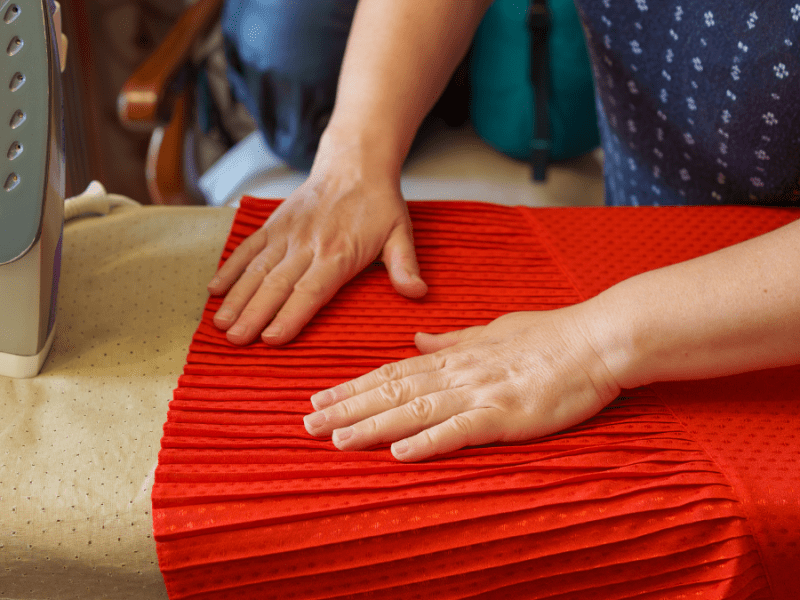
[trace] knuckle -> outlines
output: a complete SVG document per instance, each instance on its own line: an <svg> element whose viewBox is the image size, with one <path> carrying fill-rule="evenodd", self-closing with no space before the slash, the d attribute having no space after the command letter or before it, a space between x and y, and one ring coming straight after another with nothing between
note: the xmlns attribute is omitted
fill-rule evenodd
<svg viewBox="0 0 800 600"><path fill-rule="evenodd" d="M347 236L341 236L338 231L335 235L332 231L320 237L317 244L317 251L319 255L330 261L335 261L343 259L352 254L354 250L352 240Z"/></svg>
<svg viewBox="0 0 800 600"><path fill-rule="evenodd" d="M294 282L284 273L272 273L268 280L266 278L264 283L268 283L269 287L287 293L293 289Z"/></svg>
<svg viewBox="0 0 800 600"><path fill-rule="evenodd" d="M238 313L247 303L250 297L243 289L243 286L237 282L228 292L219 310L228 309L236 313Z"/></svg>
<svg viewBox="0 0 800 600"><path fill-rule="evenodd" d="M474 427L472 421L463 413L460 413L450 418L450 424L458 436L466 440L472 439L474 431Z"/></svg>
<svg viewBox="0 0 800 600"><path fill-rule="evenodd" d="M432 434L430 429L426 429L417 434L416 438L417 446L427 450L436 453L440 445Z"/></svg>
<svg viewBox="0 0 800 600"><path fill-rule="evenodd" d="M246 268L246 273L265 273L267 270L267 257L262 253L260 253L250 261Z"/></svg>
<svg viewBox="0 0 800 600"><path fill-rule="evenodd" d="M408 411L414 420L426 423L430 422L434 414L434 407L430 398L422 396L424 397L416 397L406 405Z"/></svg>
<svg viewBox="0 0 800 600"><path fill-rule="evenodd" d="M401 403L407 392L407 386L402 380L392 379L382 384L378 389L378 393L382 399L395 406Z"/></svg>
<svg viewBox="0 0 800 600"><path fill-rule="evenodd" d="M350 276L354 275L359 269L359 255L356 251L351 249L346 252L337 252L327 258L327 261L333 271L340 273L344 273Z"/></svg>
<svg viewBox="0 0 800 600"><path fill-rule="evenodd" d="M471 369L479 364L471 351L465 350L446 355L444 359L445 365L449 368L456 370L467 369Z"/></svg>
<svg viewBox="0 0 800 600"><path fill-rule="evenodd" d="M324 410L329 422L342 423L350 423L353 416L353 411L349 402L341 402Z"/></svg>
<svg viewBox="0 0 800 600"><path fill-rule="evenodd" d="M401 379L403 375L398 362L392 362L382 365L377 371L377 375L383 380L387 382L395 380Z"/></svg>
<svg viewBox="0 0 800 600"><path fill-rule="evenodd" d="M326 289L324 283L318 279L314 278L303 278L296 283L293 288L295 292L314 297L321 297L326 294Z"/></svg>
<svg viewBox="0 0 800 600"><path fill-rule="evenodd" d="M444 362L445 366L454 384L459 385L473 384L482 385L486 384L494 379L493 375L495 375L493 366L485 360L482 360L470 351L462 351L444 356ZM504 378L501 372L500 379Z"/></svg>
<svg viewBox="0 0 800 600"><path fill-rule="evenodd" d="M354 244L345 242L343 246L336 247L327 257L330 262L339 267L352 265L355 256L358 255L357 246Z"/></svg>
<svg viewBox="0 0 800 600"><path fill-rule="evenodd" d="M374 418L369 418L359 423L357 427L360 431L359 432L360 436L366 437L370 439L373 439L379 435L379 424L377 420L373 417Z"/></svg>
<svg viewBox="0 0 800 600"><path fill-rule="evenodd" d="M260 314L261 314L257 308L249 306L242 309L239 316L239 320L244 324L249 325L253 323L257 323L260 319Z"/></svg>
<svg viewBox="0 0 800 600"><path fill-rule="evenodd" d="M432 365L435 370L441 372L445 370L449 366L447 359L449 353L441 350L429 356L431 361L432 361Z"/></svg>

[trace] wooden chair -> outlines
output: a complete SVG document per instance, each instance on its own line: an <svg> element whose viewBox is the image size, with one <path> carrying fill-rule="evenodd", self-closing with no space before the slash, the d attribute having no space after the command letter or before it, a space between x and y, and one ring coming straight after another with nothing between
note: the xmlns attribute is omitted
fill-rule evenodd
<svg viewBox="0 0 800 600"><path fill-rule="evenodd" d="M192 109L192 87L178 80L188 64L193 45L219 18L223 0L199 0L187 8L156 49L124 84L118 96L117 109L120 120L126 127L137 131L146 130L153 131L148 149L145 173L149 195L153 204L185 205L198 203L185 189L186 179L183 166L184 142Z"/></svg>

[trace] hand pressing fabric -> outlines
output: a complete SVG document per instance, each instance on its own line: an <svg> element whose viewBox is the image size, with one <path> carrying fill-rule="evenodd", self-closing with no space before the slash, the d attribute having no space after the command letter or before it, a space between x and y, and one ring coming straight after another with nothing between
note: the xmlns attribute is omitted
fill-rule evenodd
<svg viewBox="0 0 800 600"><path fill-rule="evenodd" d="M593 416L618 395L620 389L591 344L577 306L554 311L510 313L486 325L438 335L418 333L415 342L422 355L384 366L352 381L311 396L312 406L318 411L305 417L305 428L314 436L332 436L334 444L341 450L360 450L382 443L393 442L391 452L402 461L416 461L471 446L497 442L523 441L556 432Z"/></svg>
<svg viewBox="0 0 800 600"><path fill-rule="evenodd" d="M399 294L416 299L425 295L428 287L419 277L408 212L400 191L400 172L416 132L465 54L490 0L465 3L455 11L450 0L410 1L380 0L358 3L339 78L334 109L320 141L309 178L272 215L264 226L239 246L207 287L212 295L228 294L213 320L233 344L247 344L261 334L264 341L275 346L290 341L341 286L377 258L382 259Z"/></svg>
<svg viewBox="0 0 800 600"><path fill-rule="evenodd" d="M427 286L419 277L407 207L392 179L378 177L358 165L370 164L362 159L349 161L343 153L322 148L310 178L278 207L262 227L240 244L217 273L207 289L214 295L227 294L214 319L214 325L227 332L228 341L237 344L248 344L260 334L266 343L277 345L291 341L314 315L348 281L377 258L381 258L386 266L395 289L404 296L416 298L427 293Z"/></svg>

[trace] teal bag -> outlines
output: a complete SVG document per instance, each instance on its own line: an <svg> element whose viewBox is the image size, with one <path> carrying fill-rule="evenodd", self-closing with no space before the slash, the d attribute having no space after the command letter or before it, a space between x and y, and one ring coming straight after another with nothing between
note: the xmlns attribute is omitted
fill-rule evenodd
<svg viewBox="0 0 800 600"><path fill-rule="evenodd" d="M573 0L548 0L549 12L543 2L531 4L531 12L540 7L550 15L528 15L529 4L528 0L495 0L486 13L474 38L470 69L471 101L470 110L471 120L478 135L499 151L517 159L532 160L535 171L537 159L531 158L546 145L544 160L559 160L583 154L600 145L592 73L582 28ZM536 98L531 73L532 57L532 31L539 16L544 16L544 36L536 38L546 40L542 62L549 63L549 70L542 65L533 65L534 80L539 66L539 72L549 73L542 98ZM536 126L536 109L543 105L550 119Z"/></svg>

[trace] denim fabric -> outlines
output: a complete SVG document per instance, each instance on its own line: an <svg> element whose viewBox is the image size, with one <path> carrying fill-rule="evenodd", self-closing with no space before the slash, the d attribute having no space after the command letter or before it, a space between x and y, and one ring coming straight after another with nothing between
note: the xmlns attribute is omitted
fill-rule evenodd
<svg viewBox="0 0 800 600"><path fill-rule="evenodd" d="M257 121L271 149L291 166L303 170L310 169L321 134L327 123L334 104L337 80L357 0L226 0L223 11L222 20L230 82L234 96L245 105Z"/></svg>

